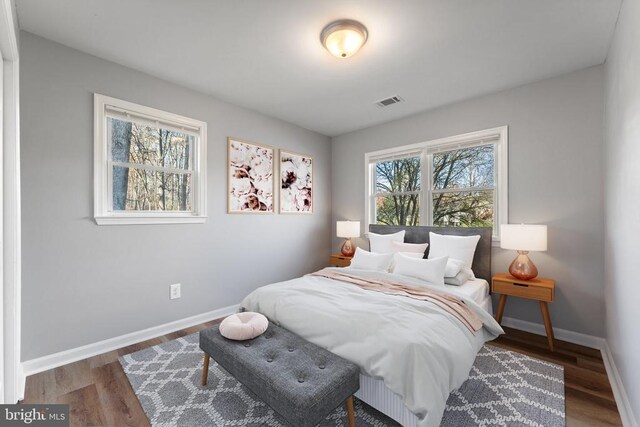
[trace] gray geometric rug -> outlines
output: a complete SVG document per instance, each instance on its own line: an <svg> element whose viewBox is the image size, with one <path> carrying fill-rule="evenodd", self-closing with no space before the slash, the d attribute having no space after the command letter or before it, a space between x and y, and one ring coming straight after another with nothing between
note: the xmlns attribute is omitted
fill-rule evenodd
<svg viewBox="0 0 640 427"><path fill-rule="evenodd" d="M123 356L119 360L152 426L198 427L213 426L282 427L287 425L275 412L211 359L208 384L204 388L200 384L203 355L197 333ZM441 427L458 427L491 425L506 426L564 426L564 372L561 366L485 344L478 354L467 381L449 396ZM356 426L384 427L399 426L396 422L355 398ZM347 425L346 406L342 404L321 423L322 427L341 427Z"/></svg>

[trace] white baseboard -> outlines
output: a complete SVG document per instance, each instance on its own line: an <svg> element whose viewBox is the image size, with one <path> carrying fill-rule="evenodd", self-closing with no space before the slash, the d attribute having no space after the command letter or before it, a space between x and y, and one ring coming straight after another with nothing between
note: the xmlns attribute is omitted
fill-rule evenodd
<svg viewBox="0 0 640 427"><path fill-rule="evenodd" d="M606 370L616 402L620 416L625 427L638 427L635 417L621 378L616 366L610 349L606 341L604 347L601 351Z"/></svg>
<svg viewBox="0 0 640 427"><path fill-rule="evenodd" d="M604 338L589 335L554 327L553 329L556 340L557 339L584 346L602 350L606 344L606 342ZM504 317L501 323L505 326L539 335L546 335L545 328L543 324L536 323L508 317Z"/></svg>
<svg viewBox="0 0 640 427"><path fill-rule="evenodd" d="M588 335L554 327L554 334L557 339L601 350L603 360L607 374L614 396L622 422L624 427L638 427L622 381L616 366L607 342L604 338ZM524 331L540 335L546 335L544 325L512 318L504 317L502 323L505 326Z"/></svg>
<svg viewBox="0 0 640 427"><path fill-rule="evenodd" d="M70 363L137 343L232 314L237 311L239 305L233 305L194 316L120 336L26 361L22 363L19 379L20 388L19 393L20 399L24 398L24 387L26 376L31 375ZM554 328L555 337L561 340L601 350L605 366L624 427L638 427L622 382L606 340L602 338L558 328ZM504 317L502 324L509 327L540 335L546 335L544 325L512 318Z"/></svg>
<svg viewBox="0 0 640 427"><path fill-rule="evenodd" d="M27 376L61 366L70 363L137 343L216 319L235 313L238 309L238 305L233 305L175 321L90 344L22 362L23 378Z"/></svg>

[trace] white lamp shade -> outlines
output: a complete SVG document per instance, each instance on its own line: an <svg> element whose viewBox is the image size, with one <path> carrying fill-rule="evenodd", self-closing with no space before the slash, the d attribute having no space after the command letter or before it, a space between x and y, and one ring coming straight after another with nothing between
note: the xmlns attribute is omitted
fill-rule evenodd
<svg viewBox="0 0 640 427"><path fill-rule="evenodd" d="M500 248L524 251L547 251L547 225L506 224L500 225Z"/></svg>
<svg viewBox="0 0 640 427"><path fill-rule="evenodd" d="M360 236L360 221L337 221L337 237L348 238L354 238Z"/></svg>

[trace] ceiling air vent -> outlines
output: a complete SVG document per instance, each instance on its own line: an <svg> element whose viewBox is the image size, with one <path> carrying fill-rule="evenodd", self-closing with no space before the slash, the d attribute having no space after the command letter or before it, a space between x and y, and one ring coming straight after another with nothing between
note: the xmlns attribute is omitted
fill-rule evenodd
<svg viewBox="0 0 640 427"><path fill-rule="evenodd" d="M388 98L387 98L377 101L376 104L380 107L385 107L405 101L403 99L398 96L393 96Z"/></svg>

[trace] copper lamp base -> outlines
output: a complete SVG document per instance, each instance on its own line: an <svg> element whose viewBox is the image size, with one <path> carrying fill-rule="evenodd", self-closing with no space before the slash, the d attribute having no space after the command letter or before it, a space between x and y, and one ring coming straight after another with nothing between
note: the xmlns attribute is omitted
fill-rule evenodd
<svg viewBox="0 0 640 427"><path fill-rule="evenodd" d="M530 280L538 276L538 271L536 267L533 263L528 256L528 251L518 251L518 255L514 260L509 267L509 273L514 277L521 280Z"/></svg>
<svg viewBox="0 0 640 427"><path fill-rule="evenodd" d="M353 256L355 252L355 245L352 243L350 238L346 238L345 241L342 246L341 251L342 254L347 257L353 257Z"/></svg>

